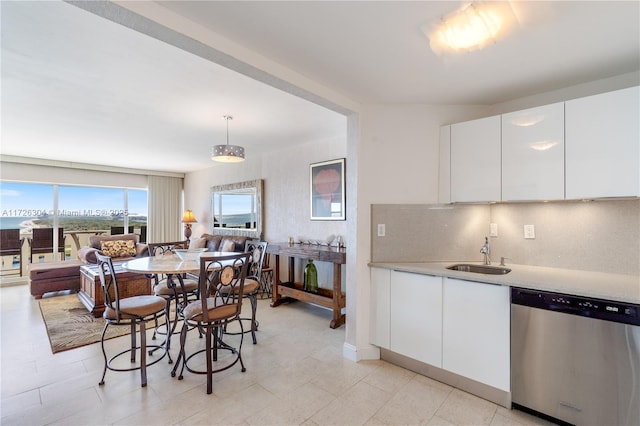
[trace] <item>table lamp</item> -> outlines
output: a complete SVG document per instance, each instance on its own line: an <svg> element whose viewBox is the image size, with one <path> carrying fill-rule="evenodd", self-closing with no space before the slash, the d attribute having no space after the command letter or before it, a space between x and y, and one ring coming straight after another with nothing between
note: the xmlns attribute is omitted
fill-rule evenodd
<svg viewBox="0 0 640 426"><path fill-rule="evenodd" d="M184 233L186 240L190 240L190 237L192 233L191 226L192 223L197 223L197 221L193 214L192 210L186 210L184 214L181 222L185 224Z"/></svg>

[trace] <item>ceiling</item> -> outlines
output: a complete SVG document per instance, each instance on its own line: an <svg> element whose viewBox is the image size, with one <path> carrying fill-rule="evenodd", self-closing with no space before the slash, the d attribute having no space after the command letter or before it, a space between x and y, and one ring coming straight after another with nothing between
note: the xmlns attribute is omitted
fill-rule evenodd
<svg viewBox="0 0 640 426"><path fill-rule="evenodd" d="M209 160L210 145L226 142L225 114L235 116L229 124L229 143L245 146L248 158L295 144L344 137L347 122L343 115L273 87L70 4L56 1L28 2L3 0L0 4L2 17L2 154L54 160L176 172L186 172L212 167L228 167ZM154 6L170 14L177 14L216 34L259 54L358 103L491 105L538 93L640 70L640 1L510 2L520 24L508 37L480 50L457 55L434 55L420 27L438 20L461 4L455 1L282 1L160 1Z"/></svg>

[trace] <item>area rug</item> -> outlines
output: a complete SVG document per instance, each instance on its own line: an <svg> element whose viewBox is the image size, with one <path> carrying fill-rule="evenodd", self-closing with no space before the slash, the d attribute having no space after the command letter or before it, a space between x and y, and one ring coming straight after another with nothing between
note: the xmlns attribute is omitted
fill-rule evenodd
<svg viewBox="0 0 640 426"><path fill-rule="evenodd" d="M105 323L103 318L94 318L80 301L76 294L71 294L41 299L39 304L49 338L52 352L56 353L99 342ZM129 333L130 328L125 326L110 327L107 331L106 339L122 336Z"/></svg>

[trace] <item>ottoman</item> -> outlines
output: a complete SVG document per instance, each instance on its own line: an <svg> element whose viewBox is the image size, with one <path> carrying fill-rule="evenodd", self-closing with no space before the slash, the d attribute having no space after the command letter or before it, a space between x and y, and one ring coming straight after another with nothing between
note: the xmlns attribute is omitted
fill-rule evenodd
<svg viewBox="0 0 640 426"><path fill-rule="evenodd" d="M29 273L30 291L35 299L41 299L44 293L66 290L78 291L80 287L80 268L84 263L78 260L67 260L69 261L45 263L34 263L29 265Z"/></svg>

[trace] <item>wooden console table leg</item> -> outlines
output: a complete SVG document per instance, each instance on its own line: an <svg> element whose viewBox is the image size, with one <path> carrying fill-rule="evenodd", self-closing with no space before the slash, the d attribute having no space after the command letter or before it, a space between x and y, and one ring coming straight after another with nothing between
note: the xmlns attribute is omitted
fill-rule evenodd
<svg viewBox="0 0 640 426"><path fill-rule="evenodd" d="M280 263L279 258L280 258L279 254L275 254L274 277L272 285L272 301L270 305L271 307L275 307L283 303L282 297L279 294L279 285L281 284L280 277Z"/></svg>
<svg viewBox="0 0 640 426"><path fill-rule="evenodd" d="M330 328L334 329L339 327L345 323L346 318L341 311L343 303L342 303L341 280L341 265L334 262L333 267L333 301L332 299L333 318L330 324Z"/></svg>

